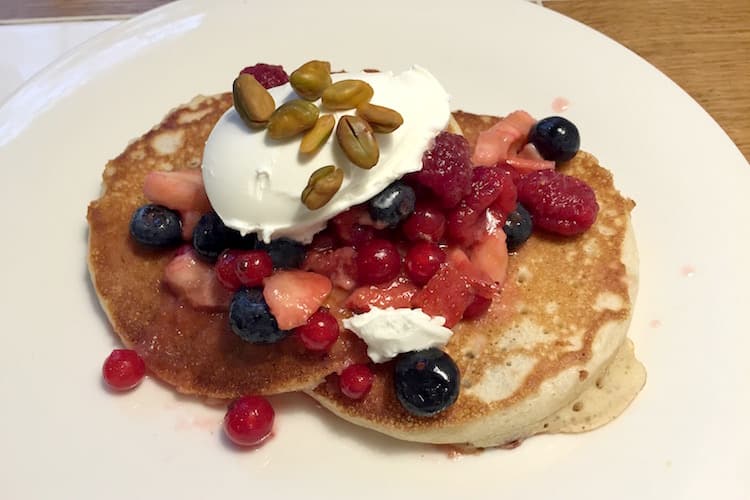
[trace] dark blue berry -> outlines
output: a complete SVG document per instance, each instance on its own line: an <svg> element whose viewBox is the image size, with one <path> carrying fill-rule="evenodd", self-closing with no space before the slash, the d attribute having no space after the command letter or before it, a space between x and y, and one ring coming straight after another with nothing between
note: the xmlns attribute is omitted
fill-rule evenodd
<svg viewBox="0 0 750 500"><path fill-rule="evenodd" d="M251 343L269 344L277 342L289 334L289 331L280 329L264 298L260 287L250 289L241 289L235 293L231 302L229 312L230 325L234 333L244 340Z"/></svg>
<svg viewBox="0 0 750 500"><path fill-rule="evenodd" d="M460 377L458 368L450 356L435 347L420 351L414 351L400 355L396 360L394 378L395 388L398 400L407 411L418 416L432 416L444 410L453 404L458 397Z"/></svg>
<svg viewBox="0 0 750 500"><path fill-rule="evenodd" d="M508 215L503 228L506 235L506 243L509 251L514 251L529 238L532 232L533 226L531 217L529 213L521 204L517 204L515 210Z"/></svg>
<svg viewBox="0 0 750 500"><path fill-rule="evenodd" d="M415 205L416 196L413 188L401 181L396 181L387 187L369 201L369 211L370 215L375 221L384 223L391 227L394 227L413 213Z"/></svg>
<svg viewBox="0 0 750 500"><path fill-rule="evenodd" d="M274 268L299 268L304 260L305 253L305 249L303 244L288 238L278 238L269 243L261 242L258 243L258 249L267 251L272 260Z"/></svg>
<svg viewBox="0 0 750 500"><path fill-rule="evenodd" d="M130 226L130 234L137 242L143 245L153 247L169 247L181 243L182 223L179 214L161 205L147 204L136 209L131 219Z"/></svg>
<svg viewBox="0 0 750 500"><path fill-rule="evenodd" d="M225 249L237 247L241 239L239 232L226 226L215 212L209 212L201 217L193 232L193 246L199 255L210 262L215 262L219 254Z"/></svg>
<svg viewBox="0 0 750 500"><path fill-rule="evenodd" d="M532 129L529 136L529 142L533 143L538 151L544 159L557 162L563 162L572 159L578 151L580 146L580 136L577 128L572 122L562 117L554 116L545 118L539 121Z"/></svg>

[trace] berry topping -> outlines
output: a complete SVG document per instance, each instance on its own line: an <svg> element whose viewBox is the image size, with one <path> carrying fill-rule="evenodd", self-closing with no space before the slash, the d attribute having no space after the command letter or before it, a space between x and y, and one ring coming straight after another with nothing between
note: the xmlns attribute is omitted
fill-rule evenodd
<svg viewBox="0 0 750 500"><path fill-rule="evenodd" d="M214 269L219 282L229 291L236 291L243 286L242 285L237 274L237 258L241 251L231 249L227 249L220 254L215 264Z"/></svg>
<svg viewBox="0 0 750 500"><path fill-rule="evenodd" d="M251 74L263 87L267 89L282 85L289 81L289 77L281 65L272 65L263 63L259 63L252 66L246 67L239 74Z"/></svg>
<svg viewBox="0 0 750 500"><path fill-rule="evenodd" d="M533 144L544 159L559 162L563 162L572 159L578 151L580 146L580 136L577 127L570 121L562 117L556 116L541 119L532 129L529 136L529 142Z"/></svg>
<svg viewBox="0 0 750 500"><path fill-rule="evenodd" d="M440 209L433 203L417 201L414 211L402 224L402 231L405 237L412 241L416 241L423 240L433 242L437 242L441 240L444 234L446 221L445 216Z"/></svg>
<svg viewBox="0 0 750 500"><path fill-rule="evenodd" d="M504 232L498 230L496 233L486 235L470 249L469 253L471 262L476 268L484 273L497 283L503 283L506 277L508 262L508 253L506 243L506 238Z"/></svg>
<svg viewBox="0 0 750 500"><path fill-rule="evenodd" d="M506 235L506 240L508 251L514 251L529 238L532 232L533 226L531 217L528 211L521 204L517 204L516 209L508 215L503 228Z"/></svg>
<svg viewBox="0 0 750 500"><path fill-rule="evenodd" d="M405 264L407 275L418 285L423 285L427 283L438 270L441 265L446 259L445 252L436 244L425 241L421 241L414 244L408 251L405 258Z"/></svg>
<svg viewBox="0 0 750 500"><path fill-rule="evenodd" d="M343 370L339 377L339 384L341 392L346 396L354 400L362 399L370 390L372 386L374 376L370 368L364 364L352 364Z"/></svg>
<svg viewBox="0 0 750 500"><path fill-rule="evenodd" d="M326 277L316 273L297 270L285 270L276 272L264 280L263 296L280 328L286 330L294 328L305 324L310 316L319 309L332 290L332 282Z"/></svg>
<svg viewBox="0 0 750 500"><path fill-rule="evenodd" d="M274 268L299 268L304 259L305 253L304 245L292 239L282 237L274 240L269 243L262 242L258 243L258 248L265 251L270 255Z"/></svg>
<svg viewBox="0 0 750 500"><path fill-rule="evenodd" d="M193 233L193 246L198 254L203 258L210 262L215 262L221 252L227 248L239 246L242 239L240 235L237 231L227 227L215 212L209 212L201 217L197 224Z"/></svg>
<svg viewBox="0 0 750 500"><path fill-rule="evenodd" d="M137 242L145 246L162 248L177 245L182 241L182 234L181 221L179 215L175 212L163 206L157 205L149 204L139 207L133 214L130 224L130 234Z"/></svg>
<svg viewBox="0 0 750 500"><path fill-rule="evenodd" d="M414 351L400 355L397 359L395 365L394 381L397 398L404 408L409 412L417 416L427 417L435 415L445 410L455 402L458 396L460 376L457 366L449 355L436 348L431 348L423 351Z"/></svg>
<svg viewBox="0 0 750 500"><path fill-rule="evenodd" d="M563 235L574 235L582 233L594 223L599 209L595 194L591 187L581 180L558 172L554 170L542 170L524 176L518 183L518 200L531 214L534 226L555 233Z"/></svg>
<svg viewBox="0 0 750 500"><path fill-rule="evenodd" d="M272 274L273 270L273 265L272 258L267 252L260 250L240 251L236 261L236 273L241 284L247 287L256 287L262 285L264 279Z"/></svg>
<svg viewBox="0 0 750 500"><path fill-rule="evenodd" d="M413 213L415 204L415 193L413 189L402 181L396 181L372 198L369 203L369 212L373 220L384 224L393 227Z"/></svg>
<svg viewBox="0 0 750 500"><path fill-rule="evenodd" d="M326 250L311 250L307 252L305 259L302 265L302 269L306 271L311 271L328 277L334 285L345 290L352 290L356 285L356 279L357 269L355 261L356 251L351 247L345 246L334 250L330 249Z"/></svg>
<svg viewBox="0 0 750 500"><path fill-rule="evenodd" d="M271 433L273 427L275 415L273 408L266 398L258 396L245 396L233 401L229 406L223 424L226 435L231 441L240 446L256 446L266 439Z"/></svg>
<svg viewBox="0 0 750 500"><path fill-rule="evenodd" d="M229 311L229 319L231 328L239 337L248 342L258 344L276 343L283 338L290 332L280 329L276 319L271 313L270 309L264 298L262 291L256 287L252 289L240 289L232 299Z"/></svg>
<svg viewBox="0 0 750 500"><path fill-rule="evenodd" d="M384 283L394 279L400 273L401 258L396 247L392 242L382 239L374 239L361 246L356 254L357 274L358 282L363 285Z"/></svg>
<svg viewBox="0 0 750 500"><path fill-rule="evenodd" d="M368 312L372 306L384 309L389 307L398 308L410 308L412 299L419 289L414 284L404 277L399 277L390 283L383 285L373 285L356 288L346 300L344 304L349 309L357 313Z"/></svg>
<svg viewBox="0 0 750 500"><path fill-rule="evenodd" d="M148 173L144 179L143 192L147 199L153 203L162 205L177 211L195 211L202 214L208 212L211 208L204 186L201 169L196 168L187 170L165 171L153 171Z"/></svg>
<svg viewBox="0 0 750 500"><path fill-rule="evenodd" d="M320 309L309 318L305 324L296 328L295 331L303 344L308 350L316 352L327 352L333 345L339 337L339 325L335 317L327 309Z"/></svg>
<svg viewBox="0 0 750 500"><path fill-rule="evenodd" d="M330 222L330 226L340 241L345 245L359 245L371 239L374 234L374 228L370 227L374 224L365 205L357 205L335 216Z"/></svg>
<svg viewBox="0 0 750 500"><path fill-rule="evenodd" d="M129 390L135 387L141 382L145 375L146 367L144 361L134 350L124 349L115 349L106 359L103 365L102 370L103 378L108 387L117 391L124 391Z"/></svg>
<svg viewBox="0 0 750 500"><path fill-rule="evenodd" d="M463 315L463 319L473 319L481 316L488 310L492 303L492 299L483 297L477 295L474 300L466 309Z"/></svg>
<svg viewBox="0 0 750 500"><path fill-rule="evenodd" d="M440 201L442 206L448 208L455 206L471 190L471 166L468 141L462 136L442 131L435 139L433 146L424 153L422 160L423 169L413 174L413 179L430 189Z"/></svg>
<svg viewBox="0 0 750 500"><path fill-rule="evenodd" d="M164 281L172 292L196 309L214 311L226 311L231 300L231 292L224 287L217 276L214 267L200 259L194 250L190 249L186 252L180 252L167 265L164 271Z"/></svg>

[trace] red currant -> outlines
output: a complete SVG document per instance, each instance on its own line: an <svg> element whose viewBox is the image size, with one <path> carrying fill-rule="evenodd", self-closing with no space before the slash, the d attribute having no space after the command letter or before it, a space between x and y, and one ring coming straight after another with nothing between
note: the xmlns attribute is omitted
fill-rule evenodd
<svg viewBox="0 0 750 500"><path fill-rule="evenodd" d="M266 398L259 396L243 396L230 404L224 419L224 430L229 439L239 446L254 446L259 444L269 436L272 430L275 416L273 408Z"/></svg>
<svg viewBox="0 0 750 500"><path fill-rule="evenodd" d="M217 259L214 268L218 281L227 289L231 291L237 291L242 285L237 274L236 269L237 258L240 252L237 250L227 249L222 252Z"/></svg>
<svg viewBox="0 0 750 500"><path fill-rule="evenodd" d="M305 324L295 329L301 341L307 349L316 352L327 352L337 340L339 335L339 325L335 317L327 309L319 309L309 318Z"/></svg>
<svg viewBox="0 0 750 500"><path fill-rule="evenodd" d="M372 386L374 376L371 370L367 365L361 364L353 364L343 370L339 377L339 384L341 392L348 397L352 399L361 399L369 392Z"/></svg>
<svg viewBox="0 0 750 500"><path fill-rule="evenodd" d="M410 279L418 285L423 285L427 283L432 276L436 273L440 266L446 259L446 253L436 244L425 241L421 241L414 244L408 251L405 258L406 272Z"/></svg>
<svg viewBox="0 0 750 500"><path fill-rule="evenodd" d="M405 237L412 241L424 240L434 242L440 241L444 234L445 230L446 219L443 213L435 204L429 203L422 203L418 201L414 211L404 222L402 226L402 231Z"/></svg>
<svg viewBox="0 0 750 500"><path fill-rule="evenodd" d="M378 284L390 281L396 278L400 272L401 258L396 247L392 242L382 239L374 239L361 246L358 250L356 258L358 281L364 285L371 285Z"/></svg>
<svg viewBox="0 0 750 500"><path fill-rule="evenodd" d="M144 361L134 350L124 349L115 349L107 358L103 365L102 372L104 380L108 387L114 390L123 391L131 389L135 387L141 382L145 375L146 367Z"/></svg>
<svg viewBox="0 0 750 500"><path fill-rule="evenodd" d="M242 285L248 287L257 287L263 285L263 279L269 276L273 273L273 262L268 252L261 250L242 251L238 256L236 263L236 272L239 280Z"/></svg>

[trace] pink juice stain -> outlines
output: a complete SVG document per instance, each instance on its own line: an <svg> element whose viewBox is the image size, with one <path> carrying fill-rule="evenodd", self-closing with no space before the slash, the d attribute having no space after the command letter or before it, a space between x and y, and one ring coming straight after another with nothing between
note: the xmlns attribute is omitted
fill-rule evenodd
<svg viewBox="0 0 750 500"><path fill-rule="evenodd" d="M556 97L551 104L552 110L557 113L565 111L569 108L570 104L569 100L563 97Z"/></svg>
<svg viewBox="0 0 750 500"><path fill-rule="evenodd" d="M656 319L649 321L649 327L655 329L661 327L662 323L660 320Z"/></svg>
<svg viewBox="0 0 750 500"><path fill-rule="evenodd" d="M685 277L689 278L694 276L696 271L696 270L693 266L689 265L685 265L681 268L680 272L683 277Z"/></svg>

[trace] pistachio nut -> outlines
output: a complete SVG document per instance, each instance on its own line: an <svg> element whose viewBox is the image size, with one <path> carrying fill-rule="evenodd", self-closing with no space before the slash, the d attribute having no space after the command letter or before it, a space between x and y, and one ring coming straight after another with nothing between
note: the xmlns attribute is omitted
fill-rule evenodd
<svg viewBox="0 0 750 500"><path fill-rule="evenodd" d="M311 153L318 149L328 138L332 132L335 124L335 119L333 115L329 114L325 114L320 116L313 127L305 133L300 144L299 151L306 154Z"/></svg>
<svg viewBox="0 0 750 500"><path fill-rule="evenodd" d="M369 124L361 117L349 115L344 115L339 120L336 130L337 139L340 146L350 160L357 166L368 170L377 164L379 157L379 148L373 131Z"/></svg>
<svg viewBox="0 0 750 500"><path fill-rule="evenodd" d="M254 128L261 128L265 126L275 109L275 103L273 98L269 92L250 74L242 74L233 81L233 101L235 109L245 124Z"/></svg>
<svg viewBox="0 0 750 500"><path fill-rule="evenodd" d="M400 113L390 108L379 106L366 102L359 105L356 111L357 115L367 121L376 133L391 133L403 124L403 118Z"/></svg>
<svg viewBox="0 0 750 500"><path fill-rule="evenodd" d="M319 114L319 110L317 106L310 102L302 99L296 99L285 103L275 110L268 121L267 127L269 137L276 140L290 138L311 128L315 125Z"/></svg>
<svg viewBox="0 0 750 500"><path fill-rule="evenodd" d="M362 80L348 79L336 82L324 90L322 94L322 104L329 109L334 110L343 110L356 108L358 105L371 99L374 93L373 88L366 82Z"/></svg>
<svg viewBox="0 0 750 500"><path fill-rule="evenodd" d="M314 60L304 64L292 73L289 78L289 82L298 95L303 98L310 101L314 101L321 97L324 90L331 85L332 81L330 73L330 62Z"/></svg>
<svg viewBox="0 0 750 500"><path fill-rule="evenodd" d="M316 210L324 206L335 194L340 188L343 181L344 174L343 170L333 165L328 165L317 170L311 175L307 185L301 195L301 201L309 210Z"/></svg>

